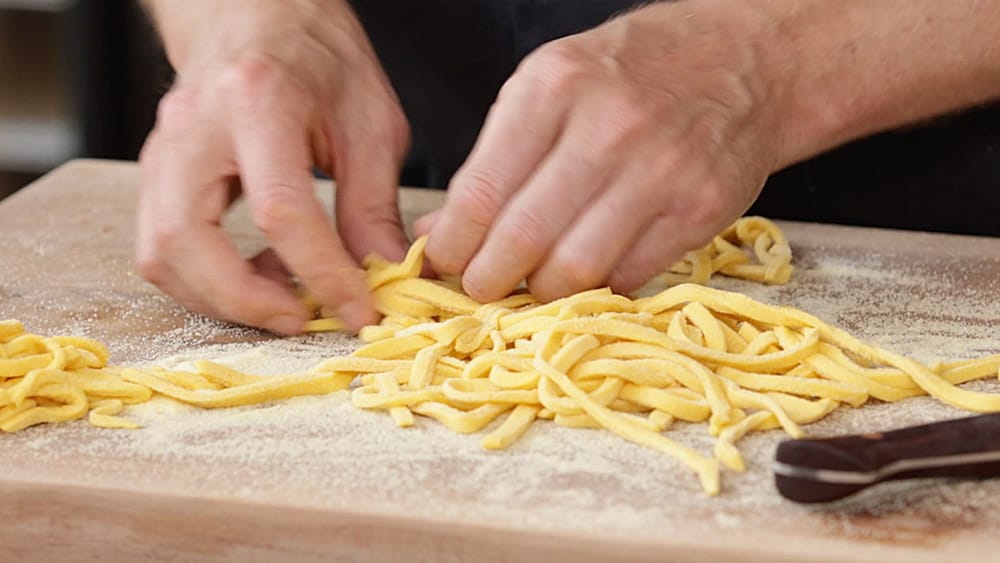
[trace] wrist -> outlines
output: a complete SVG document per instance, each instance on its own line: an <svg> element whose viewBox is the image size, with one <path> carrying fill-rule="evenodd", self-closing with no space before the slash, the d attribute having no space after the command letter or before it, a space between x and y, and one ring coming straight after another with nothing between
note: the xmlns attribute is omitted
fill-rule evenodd
<svg viewBox="0 0 1000 563"><path fill-rule="evenodd" d="M330 49L332 43L339 42L344 30L353 33L360 29L346 0L202 0L196 3L180 3L175 0L143 0L161 35L169 60L179 75L187 75L200 69L213 68L246 54L262 53L283 60L294 50L293 46L307 39Z"/></svg>
<svg viewBox="0 0 1000 563"><path fill-rule="evenodd" d="M803 3L792 0L756 0L749 4L761 15L758 47L765 62L765 81L769 86L769 103L774 113L773 133L776 145L776 170L808 158L859 135L858 92L849 84L857 67L837 70L839 64L832 64L840 55L839 50L852 48L841 43L838 35L842 26L820 7L824 2Z"/></svg>
<svg viewBox="0 0 1000 563"><path fill-rule="evenodd" d="M797 0L753 0L742 4L738 11L739 29L730 30L734 37L742 37L746 43L743 49L754 62L753 71L756 75L748 78L753 85L759 114L760 143L771 146L772 172L822 151L831 139L840 137L849 125L840 105L831 102L831 96L820 87L820 82L815 75L816 58L813 49L816 44L803 40L803 34L814 30L807 29L808 19L802 16L803 9Z"/></svg>
<svg viewBox="0 0 1000 563"><path fill-rule="evenodd" d="M769 84L780 113L775 131L779 141L778 167L784 167L854 139L985 102L1000 96L1000 43L994 30L1000 23L1000 4L965 0L943 3L926 0L886 0L878 3L861 0L754 0L751 4L765 16L767 32L762 35Z"/></svg>

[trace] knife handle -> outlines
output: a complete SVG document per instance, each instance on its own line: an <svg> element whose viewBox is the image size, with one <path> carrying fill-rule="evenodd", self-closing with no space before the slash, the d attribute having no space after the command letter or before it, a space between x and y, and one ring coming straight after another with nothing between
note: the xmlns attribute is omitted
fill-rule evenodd
<svg viewBox="0 0 1000 563"><path fill-rule="evenodd" d="M890 480L931 477L989 477L1000 475L1000 412L905 428L883 433L873 433L824 439L789 440L780 444L776 454L775 477L778 490L784 497L800 502L824 502L844 497L877 483Z"/></svg>

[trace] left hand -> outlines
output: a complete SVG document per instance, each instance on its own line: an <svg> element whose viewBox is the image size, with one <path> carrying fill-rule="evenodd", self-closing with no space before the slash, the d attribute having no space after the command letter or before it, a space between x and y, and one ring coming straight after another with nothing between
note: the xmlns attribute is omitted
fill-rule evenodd
<svg viewBox="0 0 1000 563"><path fill-rule="evenodd" d="M418 229L431 232L426 254L438 274L459 275L467 293L481 302L503 298L525 279L531 292L545 301L608 283L617 291L633 291L687 252L704 244L747 209L768 176L783 160L779 124L781 81L775 71L786 63L766 45L772 35L768 17L747 3L724 0L658 3L617 18L597 28L544 45L526 59L502 89L468 160L453 178L444 208L418 225Z"/></svg>

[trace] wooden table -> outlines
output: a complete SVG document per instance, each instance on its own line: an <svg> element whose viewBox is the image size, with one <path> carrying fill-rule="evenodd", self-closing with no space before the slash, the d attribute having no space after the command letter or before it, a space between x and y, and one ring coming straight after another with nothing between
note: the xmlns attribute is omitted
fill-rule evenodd
<svg viewBox="0 0 1000 563"><path fill-rule="evenodd" d="M1000 560L1000 480L976 482L921 481L890 485L828 507L803 507L782 501L774 491L766 466L781 435L774 432L748 438L741 446L752 469L744 474L725 474L723 496L712 499L702 496L693 477L671 460L605 433L538 425L512 449L497 454L480 451L477 438L451 435L434 424L422 422L417 430L395 430L385 415L352 410L342 395L305 399L291 407L176 413L156 420L177 422L130 432L93 429L82 422L33 429L0 438L0 561L57 559L261 561L383 559L516 561L591 560L893 561ZM85 334L107 342L115 364L137 363L211 344L271 341L261 332L209 322L179 308L135 275L131 255L137 168L132 164L76 160L0 204L0 317L20 318L33 332ZM926 361L1000 353L1000 240L783 222L799 266L792 283L780 289L721 279L712 284L813 311L873 342ZM838 413L807 429L815 435L878 429L960 415L928 398L893 405L877 404ZM401 205L407 220L440 204L440 193L403 189ZM235 240L246 253L260 248L262 242L241 211L228 221ZM356 343L341 336L302 339L302 346L342 353ZM679 427L676 436L703 449L710 447L701 427ZM996 381L972 385L999 392Z"/></svg>

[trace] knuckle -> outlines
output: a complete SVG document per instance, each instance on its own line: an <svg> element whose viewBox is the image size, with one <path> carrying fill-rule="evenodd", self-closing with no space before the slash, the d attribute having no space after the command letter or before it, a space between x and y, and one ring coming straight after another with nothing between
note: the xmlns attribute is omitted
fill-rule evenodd
<svg viewBox="0 0 1000 563"><path fill-rule="evenodd" d="M401 155L405 154L409 149L411 137L409 123L399 104L390 102L383 111L383 117L379 121L380 125L376 128L374 137L379 146L387 146L392 147L394 154Z"/></svg>
<svg viewBox="0 0 1000 563"><path fill-rule="evenodd" d="M530 62L536 70L548 70L554 73L560 73L577 67L580 61L580 54L573 42L566 40L556 40L543 45L530 55Z"/></svg>
<svg viewBox="0 0 1000 563"><path fill-rule="evenodd" d="M495 175L481 169L470 168L462 171L454 178L452 190L455 207L467 220L478 226L486 227L490 226L504 205L504 199L500 185L500 179Z"/></svg>
<svg viewBox="0 0 1000 563"><path fill-rule="evenodd" d="M276 60L271 57L257 53L250 53L244 55L221 71L218 75L217 86L224 93L231 96L240 97L247 96L251 98L264 87L282 79L284 74L281 67Z"/></svg>
<svg viewBox="0 0 1000 563"><path fill-rule="evenodd" d="M269 188L256 195L254 199L252 214L255 223L265 237L271 239L282 233L288 225L296 221L301 213L300 208L297 204L298 198L293 187L282 184L272 184Z"/></svg>
<svg viewBox="0 0 1000 563"><path fill-rule="evenodd" d="M195 93L191 90L184 88L174 88L162 97L157 107L156 121L162 127L168 128L187 127L193 120L197 119L198 105Z"/></svg>
<svg viewBox="0 0 1000 563"><path fill-rule="evenodd" d="M650 102L648 98L627 88L622 88L606 94L592 105L589 113L591 121L583 124L585 137L587 137L593 153L619 153L623 151L634 152L634 147L639 146L662 129L663 121L657 118L657 110Z"/></svg>
<svg viewBox="0 0 1000 563"><path fill-rule="evenodd" d="M699 226L713 226L721 222L729 210L729 203L726 192L716 180L705 182L697 197L689 206L688 213L688 219L690 223Z"/></svg>
<svg viewBox="0 0 1000 563"><path fill-rule="evenodd" d="M537 95L544 97L564 96L578 83L589 75L586 58L581 56L571 42L562 40L552 42L541 47L527 57L522 64L520 74L527 77L533 85Z"/></svg>
<svg viewBox="0 0 1000 563"><path fill-rule="evenodd" d="M564 282L571 290L576 291L592 288L602 283L605 277L604 271L596 256L578 253L561 253L556 254L553 258L553 262L555 269L564 280Z"/></svg>
<svg viewBox="0 0 1000 563"><path fill-rule="evenodd" d="M147 231L140 224L139 231L139 238L135 252L136 269L143 278L161 288L167 281L170 269L166 257L170 255L170 250L176 246L178 237L176 231L160 226Z"/></svg>
<svg viewBox="0 0 1000 563"><path fill-rule="evenodd" d="M335 112L327 115L324 122L328 130L336 132L340 131L344 139L340 150L356 156L368 158L373 154L391 154L394 158L402 159L410 148L410 126L405 114L399 104L390 93L378 98L367 101L360 106L361 112L350 126L345 126L341 116Z"/></svg>
<svg viewBox="0 0 1000 563"><path fill-rule="evenodd" d="M178 245L181 237L181 229L168 222L163 222L160 224L152 227L150 234L150 244L149 248L156 258L170 254Z"/></svg>
<svg viewBox="0 0 1000 563"><path fill-rule="evenodd" d="M606 104L604 113L603 128L606 137L618 142L629 142L639 133L655 125L645 99L625 93L614 96Z"/></svg>
<svg viewBox="0 0 1000 563"><path fill-rule="evenodd" d="M729 192L721 181L715 179L708 181L703 189L703 196L701 199L700 206L705 214L707 219L717 219L724 215L729 207L729 198L727 197Z"/></svg>
<svg viewBox="0 0 1000 563"><path fill-rule="evenodd" d="M469 258L459 255L451 245L441 242L438 237L431 236L427 243L425 254L433 269L437 274L452 275L457 275L462 273Z"/></svg>
<svg viewBox="0 0 1000 563"><path fill-rule="evenodd" d="M542 254L547 248L549 241L549 230L548 223L534 212L530 211L523 211L507 221L503 230L503 240L506 240L514 252L535 255Z"/></svg>
<svg viewBox="0 0 1000 563"><path fill-rule="evenodd" d="M307 89L302 81L277 59L269 55L260 53L248 53L219 72L214 82L213 87L220 98L221 103L237 112L254 113L266 112L271 113L287 113L293 111L306 111L309 106L301 101L306 97Z"/></svg>
<svg viewBox="0 0 1000 563"><path fill-rule="evenodd" d="M161 286L166 281L166 267L160 256L154 253L141 250L136 254L136 268L138 272L144 279L157 286Z"/></svg>

